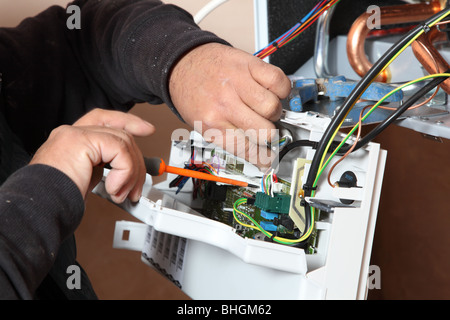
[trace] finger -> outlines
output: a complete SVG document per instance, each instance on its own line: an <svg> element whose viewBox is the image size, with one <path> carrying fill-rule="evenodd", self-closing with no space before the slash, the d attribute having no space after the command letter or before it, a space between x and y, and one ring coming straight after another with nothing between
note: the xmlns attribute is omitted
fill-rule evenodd
<svg viewBox="0 0 450 320"><path fill-rule="evenodd" d="M100 126L109 127L121 130L125 130L131 134L135 136L147 136L153 134L155 130L154 126L148 122L135 115L118 111L98 109L94 109L78 120L73 124L76 126Z"/></svg>
<svg viewBox="0 0 450 320"><path fill-rule="evenodd" d="M279 120L282 113L282 105L280 99L275 94L268 90L262 87L259 83L252 81L247 81L246 86L242 86L239 88L237 88L237 92L242 101L255 112L262 116L265 119L275 122Z"/></svg>
<svg viewBox="0 0 450 320"><path fill-rule="evenodd" d="M111 169L105 179L105 186L106 190L114 202L121 203L128 197L129 197L131 201L138 201L142 191L142 185L145 179L145 171L141 169L144 167L143 161L143 157L140 153L135 155L130 146L123 146L121 151L114 155L110 162ZM108 160L108 157L103 159Z"/></svg>
<svg viewBox="0 0 450 320"><path fill-rule="evenodd" d="M259 59L254 59L249 62L249 71L255 81L265 88L271 91L281 99L285 98L289 95L291 88L291 84L289 79L284 73L281 69L273 65L267 63Z"/></svg>
<svg viewBox="0 0 450 320"><path fill-rule="evenodd" d="M253 142L243 130L237 128L230 123L229 123L227 128L223 130L215 130L209 129L204 132L205 139L206 139L230 153L251 163L263 170L269 168L272 162L275 157L275 153L264 145L260 145ZM209 134L211 130L214 134Z"/></svg>
<svg viewBox="0 0 450 320"><path fill-rule="evenodd" d="M110 163L111 170L105 181L108 193L110 193L114 201L119 202L123 202L127 197L134 202L138 201L141 195L146 173L145 166L142 153L134 140L127 137L127 133L120 133L115 136L123 147L123 152L126 156L124 159L117 157L113 159Z"/></svg>
<svg viewBox="0 0 450 320"><path fill-rule="evenodd" d="M231 109L231 107L228 109L230 113L228 116L233 127L242 129L244 135L246 135L250 141L256 144L263 145L267 146L267 143L271 142L277 134L277 130L273 122L268 120L259 114L255 112L244 103L240 102L240 104L235 103Z"/></svg>
<svg viewBox="0 0 450 320"><path fill-rule="evenodd" d="M142 186L145 180L145 167L142 154L139 148L130 134L124 130L118 130L107 127L90 126L88 127L78 127L86 132L87 135L94 147L99 158L92 158L93 164L96 165L103 163L108 163L111 168L105 180L105 187L107 192L111 197L114 202L121 203L128 197L133 201L138 201L142 191Z"/></svg>
<svg viewBox="0 0 450 320"><path fill-rule="evenodd" d="M112 168L106 179L105 184L106 191L111 195L111 200L121 203L131 191L133 200L135 200L142 186L137 185L145 180L145 170L142 154L129 133L104 127L86 127L62 126L53 130L48 139L37 151L29 164L45 164L56 168L63 172L75 182L84 198L90 190L92 179L96 177L93 167L109 162Z"/></svg>
<svg viewBox="0 0 450 320"><path fill-rule="evenodd" d="M128 195L128 198L133 202L138 202L142 195L143 190L143 186L145 182L146 178L146 171L144 170L138 175L138 179L131 190L130 191Z"/></svg>
<svg viewBox="0 0 450 320"><path fill-rule="evenodd" d="M142 194L143 186L145 182L146 176L146 169L143 156L139 148L133 139L131 147L133 149L134 161L134 165L133 169L135 172L134 178L129 181L128 185L124 186L124 188L118 193L129 198L133 202L137 202L140 198Z"/></svg>

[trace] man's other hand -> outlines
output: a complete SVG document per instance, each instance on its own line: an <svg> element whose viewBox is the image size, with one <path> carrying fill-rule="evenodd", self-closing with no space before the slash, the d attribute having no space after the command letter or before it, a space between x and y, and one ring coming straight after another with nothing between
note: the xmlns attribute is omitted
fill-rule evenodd
<svg viewBox="0 0 450 320"><path fill-rule="evenodd" d="M91 180L93 176L94 168L110 163L111 169L105 181L106 191L111 195L111 199L118 203L123 202L127 197L132 201L138 201L141 195L146 173L143 156L135 142L133 136L147 136L153 133L155 129L152 125L136 116L121 112L96 109L87 114L71 126L67 125L60 126L52 131L48 139L38 150L29 164L45 164L56 168L68 175L76 184L85 198L92 187Z"/></svg>

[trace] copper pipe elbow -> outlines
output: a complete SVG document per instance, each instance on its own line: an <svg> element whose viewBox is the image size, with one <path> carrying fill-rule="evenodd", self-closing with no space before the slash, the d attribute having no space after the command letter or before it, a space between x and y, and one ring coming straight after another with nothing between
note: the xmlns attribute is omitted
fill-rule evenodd
<svg viewBox="0 0 450 320"><path fill-rule="evenodd" d="M442 1L434 0L429 3L409 4L394 6L380 7L380 23L382 26L396 24L417 22L422 21L439 12L444 8ZM353 24L348 34L347 43L347 53L350 64L355 72L362 77L369 71L373 64L368 59L365 52L365 39L371 30L368 26L368 21L372 14L366 12L357 18ZM391 77L387 68L374 80L381 82L389 82Z"/></svg>
<svg viewBox="0 0 450 320"><path fill-rule="evenodd" d="M417 59L423 66L429 74L445 72L450 69L449 65L434 46L433 43L440 41L444 41L449 40L444 32L440 32L437 27L433 27L430 31L421 35L412 45L412 49L414 54ZM441 84L441 88L447 93L450 93L450 80L446 80Z"/></svg>

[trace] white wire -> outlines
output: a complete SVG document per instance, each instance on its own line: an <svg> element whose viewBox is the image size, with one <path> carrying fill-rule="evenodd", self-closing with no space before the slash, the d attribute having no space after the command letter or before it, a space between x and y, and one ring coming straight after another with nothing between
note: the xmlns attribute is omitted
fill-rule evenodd
<svg viewBox="0 0 450 320"><path fill-rule="evenodd" d="M194 17L194 20L196 24L198 24L209 14L218 7L224 3L228 1L229 0L212 0L201 9L199 11Z"/></svg>

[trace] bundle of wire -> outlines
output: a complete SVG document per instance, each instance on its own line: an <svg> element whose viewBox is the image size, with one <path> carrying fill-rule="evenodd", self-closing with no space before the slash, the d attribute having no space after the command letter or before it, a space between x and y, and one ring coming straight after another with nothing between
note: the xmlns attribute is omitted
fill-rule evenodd
<svg viewBox="0 0 450 320"><path fill-rule="evenodd" d="M245 227L252 228L260 231L267 237L278 243L288 245L296 245L306 242L314 229L314 217L306 217L306 222L307 228L302 236L297 239L289 239L275 236L271 233L265 230L251 217L238 208L238 207L247 203L247 198L240 198L234 203L233 210L234 220ZM266 171L261 180L261 191L268 195L273 196L273 183L279 181L275 173L275 169L279 164L286 154L295 148L304 147L310 147L314 148L317 146L317 142L306 140L297 140L286 145L281 151L278 156L278 161L274 161L271 167ZM241 221L237 215L238 213L248 219L252 224L248 224Z"/></svg>
<svg viewBox="0 0 450 320"><path fill-rule="evenodd" d="M205 161L197 162L195 158L196 153L194 148L191 154L189 161L185 164L184 168L186 169L198 171L208 173L214 175L218 175L218 169L214 168L212 165ZM188 180L191 179L190 177L178 176L172 180L169 184L169 188L177 187L176 195L180 192ZM192 178L194 189L193 190L193 198L196 199L198 193L202 194L202 187L204 184L204 180L201 180Z"/></svg>
<svg viewBox="0 0 450 320"><path fill-rule="evenodd" d="M262 59L267 57L294 39L313 24L320 16L322 14L333 5L337 4L341 0L320 0L315 6L304 18L285 33L273 41L268 45L264 48L255 53L254 55Z"/></svg>
<svg viewBox="0 0 450 320"><path fill-rule="evenodd" d="M315 183L316 184L321 175L334 156L338 153L350 137L358 129L358 133L354 143L344 151L344 155L330 168L328 176L328 181L331 186L334 187L330 180L331 173L334 167L340 162L350 153L360 148L368 143L399 117L402 113L411 108L411 105L424 96L428 92L450 77L450 69L443 73L437 73L422 77L408 82L394 89L387 94L374 105L365 107L361 112L359 120L342 140L337 145L333 150L330 155L321 168L316 178ZM362 139L359 139L362 122L372 113L390 96L396 92L401 90L409 86L430 79L434 79L424 86L413 95L410 99L395 110L387 119L382 122ZM363 114L365 109L371 108L366 114Z"/></svg>
<svg viewBox="0 0 450 320"><path fill-rule="evenodd" d="M392 115L382 122L374 129L362 140L357 145L358 149L369 142L378 134L394 121L404 112L431 90L450 77L450 69L443 73L433 74L416 79L406 83L394 89L387 94L374 105L370 109L364 116L361 115L360 121L355 125L341 141L333 141L332 147L333 151L319 171L314 182L314 186L316 186L319 178L330 161L335 156L357 129L361 127L363 121L390 96L396 92L418 82L433 79L420 89L404 103L392 113ZM272 237L276 242L291 245L306 241L312 232L314 224L314 210L310 209L310 213L306 215L307 228L304 234L298 239L294 240L275 237L268 232L263 232L262 227L252 219L248 215L237 209L237 207L246 203L246 199L242 198L237 200L234 206L234 217L239 223L247 227L251 227L259 230L264 233L268 238ZM318 148L318 143L313 141L305 140L297 140L287 145L279 155L278 165L286 154L295 148L304 147ZM265 178L262 179L262 187L265 193L269 194L270 190L268 186L274 175L274 163L272 169L267 171ZM244 223L237 218L236 213L243 215L253 223L253 226Z"/></svg>
<svg viewBox="0 0 450 320"><path fill-rule="evenodd" d="M277 178L274 172L274 169L269 168L266 172L261 179L261 191L268 195L269 195L273 197L274 196L273 189L272 187L274 182L277 182Z"/></svg>
<svg viewBox="0 0 450 320"><path fill-rule="evenodd" d="M324 170L355 130L361 126L363 121L393 93L411 84L433 78L429 83L424 86L393 112L391 116L381 123L361 140L353 144L350 151L355 151L369 142L403 113L431 90L450 77L450 70L443 73L428 76L412 81L393 90L374 105L365 115L361 113L360 120L342 141L333 141L350 111L365 91L380 73L384 70L408 47L421 35L450 15L450 8L436 14L411 30L388 50L373 66L365 76L361 79L332 119L320 142L306 141L295 141L290 143L280 152L278 164L287 153L297 147L311 147L316 149L308 174L307 179L303 186L304 190L304 197L313 197L320 177ZM312 233L315 222L315 209L305 202L305 212L306 228L301 237L297 239L289 239L277 237L265 230L251 217L237 207L247 203L247 198L240 198L234 203L233 212L234 219L243 226L259 230L267 237L278 243L292 245L306 242ZM290 42L315 22L321 14L333 5L337 4L341 0L322 0L298 23L284 34L253 55L263 59L267 57L280 48ZM263 177L261 184L262 191L271 194L270 185L274 176L273 170L267 172ZM244 223L240 220L237 213L245 217L253 224ZM324 161L331 147L333 153Z"/></svg>
<svg viewBox="0 0 450 320"><path fill-rule="evenodd" d="M271 239L275 242L286 245L295 245L304 241L308 239L312 232L314 228L309 228L305 234L301 238L297 239L290 239L277 236L263 229L259 223L249 215L240 210L238 207L247 203L247 198L240 198L233 204L233 216L235 220L241 225L245 227L257 230L264 234L267 238ZM242 221L237 215L237 213L249 220L252 224L247 223Z"/></svg>
<svg viewBox="0 0 450 320"><path fill-rule="evenodd" d="M443 73L427 76L407 83L393 90L370 109L363 117L362 113L360 120L343 140L339 142L333 141L350 111L365 91L380 73L384 70L408 47L421 35L450 15L450 9L445 9L411 30L388 50L373 66L365 76L361 79L332 119L321 140L317 143L309 141L295 141L286 146L282 156L296 147L312 147L316 149L304 187L304 197L314 197L319 179L324 170L355 130L360 127L363 121L393 93L411 84L434 78L424 86L393 112L391 116L381 123L361 140L356 142L350 147L352 151L356 150L368 143L377 135L426 94L441 83L450 77L450 70ZM298 24L263 50L258 51L255 55L262 58L266 57L291 40L315 20L319 15L331 5L335 4L339 1L320 1L312 11ZM235 203L233 212L236 219L239 223L236 213L246 216L254 225L245 224L246 226L256 228L275 241L285 244L295 244L307 241L314 227L315 209L305 202L305 211L307 226L302 236L298 239L279 239L261 228L256 222L239 210L237 206L244 204L246 200L240 199ZM266 185L271 174L267 174L262 181L262 187L265 192L269 190ZM332 154L325 160L329 150L333 146Z"/></svg>
<svg viewBox="0 0 450 320"><path fill-rule="evenodd" d="M388 50L373 66L369 71L357 84L338 111L332 119L322 138L319 142L309 170L307 178L304 185L305 197L314 197L315 192L321 174L329 162L324 160L336 136L348 114L364 92L380 73L386 69L403 51L421 35L450 15L450 9L446 9L436 14L411 30ZM408 106L411 106L428 92L448 78L449 74L445 73L438 76L434 75L429 77L436 77L415 94L387 119L381 124L381 128L385 127L394 121L400 114L406 110ZM307 203L305 205L306 215L314 216L314 208ZM376 128L374 132L367 135L372 139L382 130ZM364 143L368 143L370 139L363 139ZM359 143L359 148L364 144Z"/></svg>

